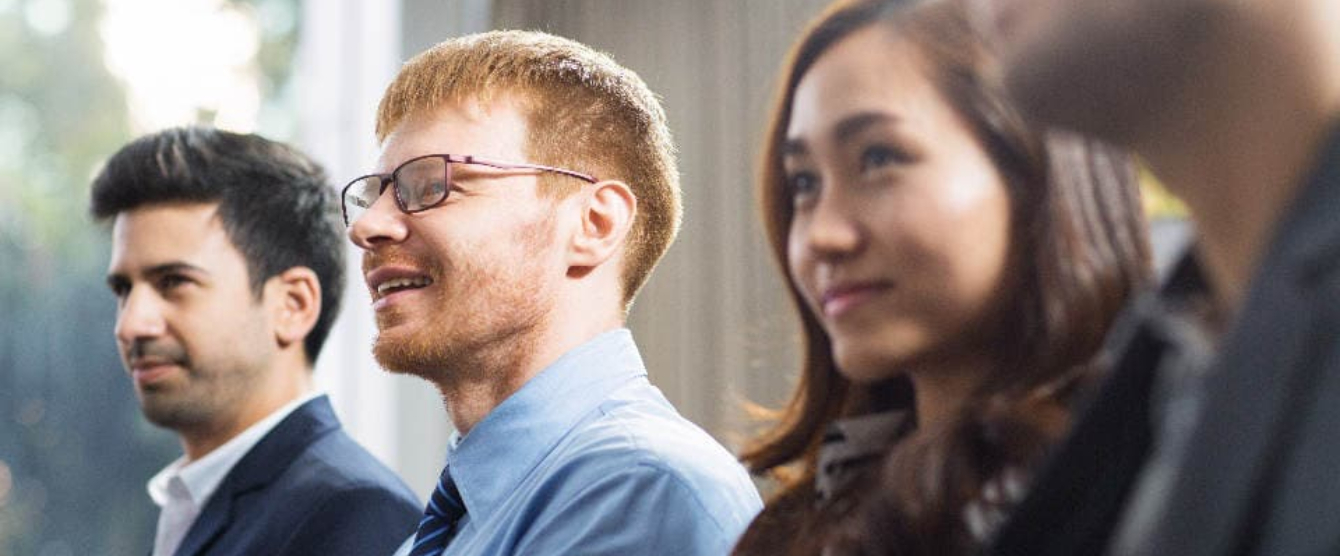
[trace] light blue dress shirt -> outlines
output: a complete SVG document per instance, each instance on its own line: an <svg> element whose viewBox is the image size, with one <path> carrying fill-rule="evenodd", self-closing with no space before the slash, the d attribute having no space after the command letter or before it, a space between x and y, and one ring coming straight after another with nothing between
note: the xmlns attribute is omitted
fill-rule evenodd
<svg viewBox="0 0 1340 556"><path fill-rule="evenodd" d="M452 439L446 459L467 511L444 555L726 555L762 505L757 490L738 461L708 434L681 416L648 379L644 364L627 328L607 332L565 354L488 414L466 436ZM396 554L408 554L412 536Z"/></svg>

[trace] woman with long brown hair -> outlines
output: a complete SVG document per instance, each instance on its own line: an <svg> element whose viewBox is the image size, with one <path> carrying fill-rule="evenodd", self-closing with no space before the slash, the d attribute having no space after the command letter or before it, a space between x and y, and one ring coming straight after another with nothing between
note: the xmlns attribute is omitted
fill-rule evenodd
<svg viewBox="0 0 1340 556"><path fill-rule="evenodd" d="M979 547L1025 490L1029 474L1066 429L1073 395L1094 374L1099 348L1118 311L1148 277L1148 247L1135 170L1128 156L1082 137L1027 127L992 80L994 59L968 23L959 0L935 0L908 7L891 0L846 0L832 6L809 27L788 58L765 144L759 192L768 239L788 281L802 324L805 356L796 391L773 429L756 440L742 456L752 470L780 478L778 491L739 543L736 554L967 554Z"/></svg>

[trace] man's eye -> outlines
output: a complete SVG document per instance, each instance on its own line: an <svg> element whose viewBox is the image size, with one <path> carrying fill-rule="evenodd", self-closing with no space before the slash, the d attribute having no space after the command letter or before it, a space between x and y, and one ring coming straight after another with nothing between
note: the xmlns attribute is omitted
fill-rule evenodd
<svg viewBox="0 0 1340 556"><path fill-rule="evenodd" d="M414 211L426 209L444 200L449 188L446 182L440 178L431 178L418 181L407 180L398 183L403 183L403 189L400 193L407 209Z"/></svg>
<svg viewBox="0 0 1340 556"><path fill-rule="evenodd" d="M446 181L440 178L430 180L422 186L421 202L427 205L435 204L445 199L450 189Z"/></svg>
<svg viewBox="0 0 1340 556"><path fill-rule="evenodd" d="M176 275L165 275L158 280L158 288L165 291L174 289L189 282L189 280L184 277Z"/></svg>

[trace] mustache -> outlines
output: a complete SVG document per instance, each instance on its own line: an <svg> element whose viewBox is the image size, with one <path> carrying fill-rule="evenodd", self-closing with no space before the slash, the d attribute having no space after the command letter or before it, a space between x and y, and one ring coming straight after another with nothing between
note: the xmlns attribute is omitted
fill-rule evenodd
<svg viewBox="0 0 1340 556"><path fill-rule="evenodd" d="M397 265L421 268L424 266L417 258L401 251L387 250L379 252L372 252L364 251L362 259L362 271L365 274L376 268L389 265Z"/></svg>
<svg viewBox="0 0 1340 556"><path fill-rule="evenodd" d="M133 363L140 360L149 358L166 361L184 367L189 366L189 358L184 348L178 345L148 340L136 340L127 348L126 357L129 363Z"/></svg>
<svg viewBox="0 0 1340 556"><path fill-rule="evenodd" d="M431 257L419 257L402 250L394 249L387 249L374 252L367 251L363 253L361 268L363 277L366 277L369 273L378 268L388 266L400 266L416 269L436 279L442 272L440 261Z"/></svg>

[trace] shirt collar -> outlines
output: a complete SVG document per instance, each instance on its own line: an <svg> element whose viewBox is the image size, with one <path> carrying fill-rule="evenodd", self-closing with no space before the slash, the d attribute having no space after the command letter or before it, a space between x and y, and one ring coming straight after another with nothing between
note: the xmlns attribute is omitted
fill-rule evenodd
<svg viewBox="0 0 1340 556"><path fill-rule="evenodd" d="M160 508L165 506L171 497L170 484L175 481L180 481L193 504L198 508L202 508L235 464L286 417L298 408L321 394L312 392L291 401L198 460L189 463L183 455L149 480L147 487L150 497Z"/></svg>
<svg viewBox="0 0 1340 556"><path fill-rule="evenodd" d="M593 410L617 388L647 373L629 329L621 328L603 333L568 352L529 381L494 409L466 435L455 437L450 441L446 460L469 514L483 520L506 498L579 420Z"/></svg>
<svg viewBox="0 0 1340 556"><path fill-rule="evenodd" d="M822 437L815 474L815 491L820 500L829 501L840 495L844 495L855 482L881 461L892 445L914 428L908 410L892 410L839 419L831 423Z"/></svg>

